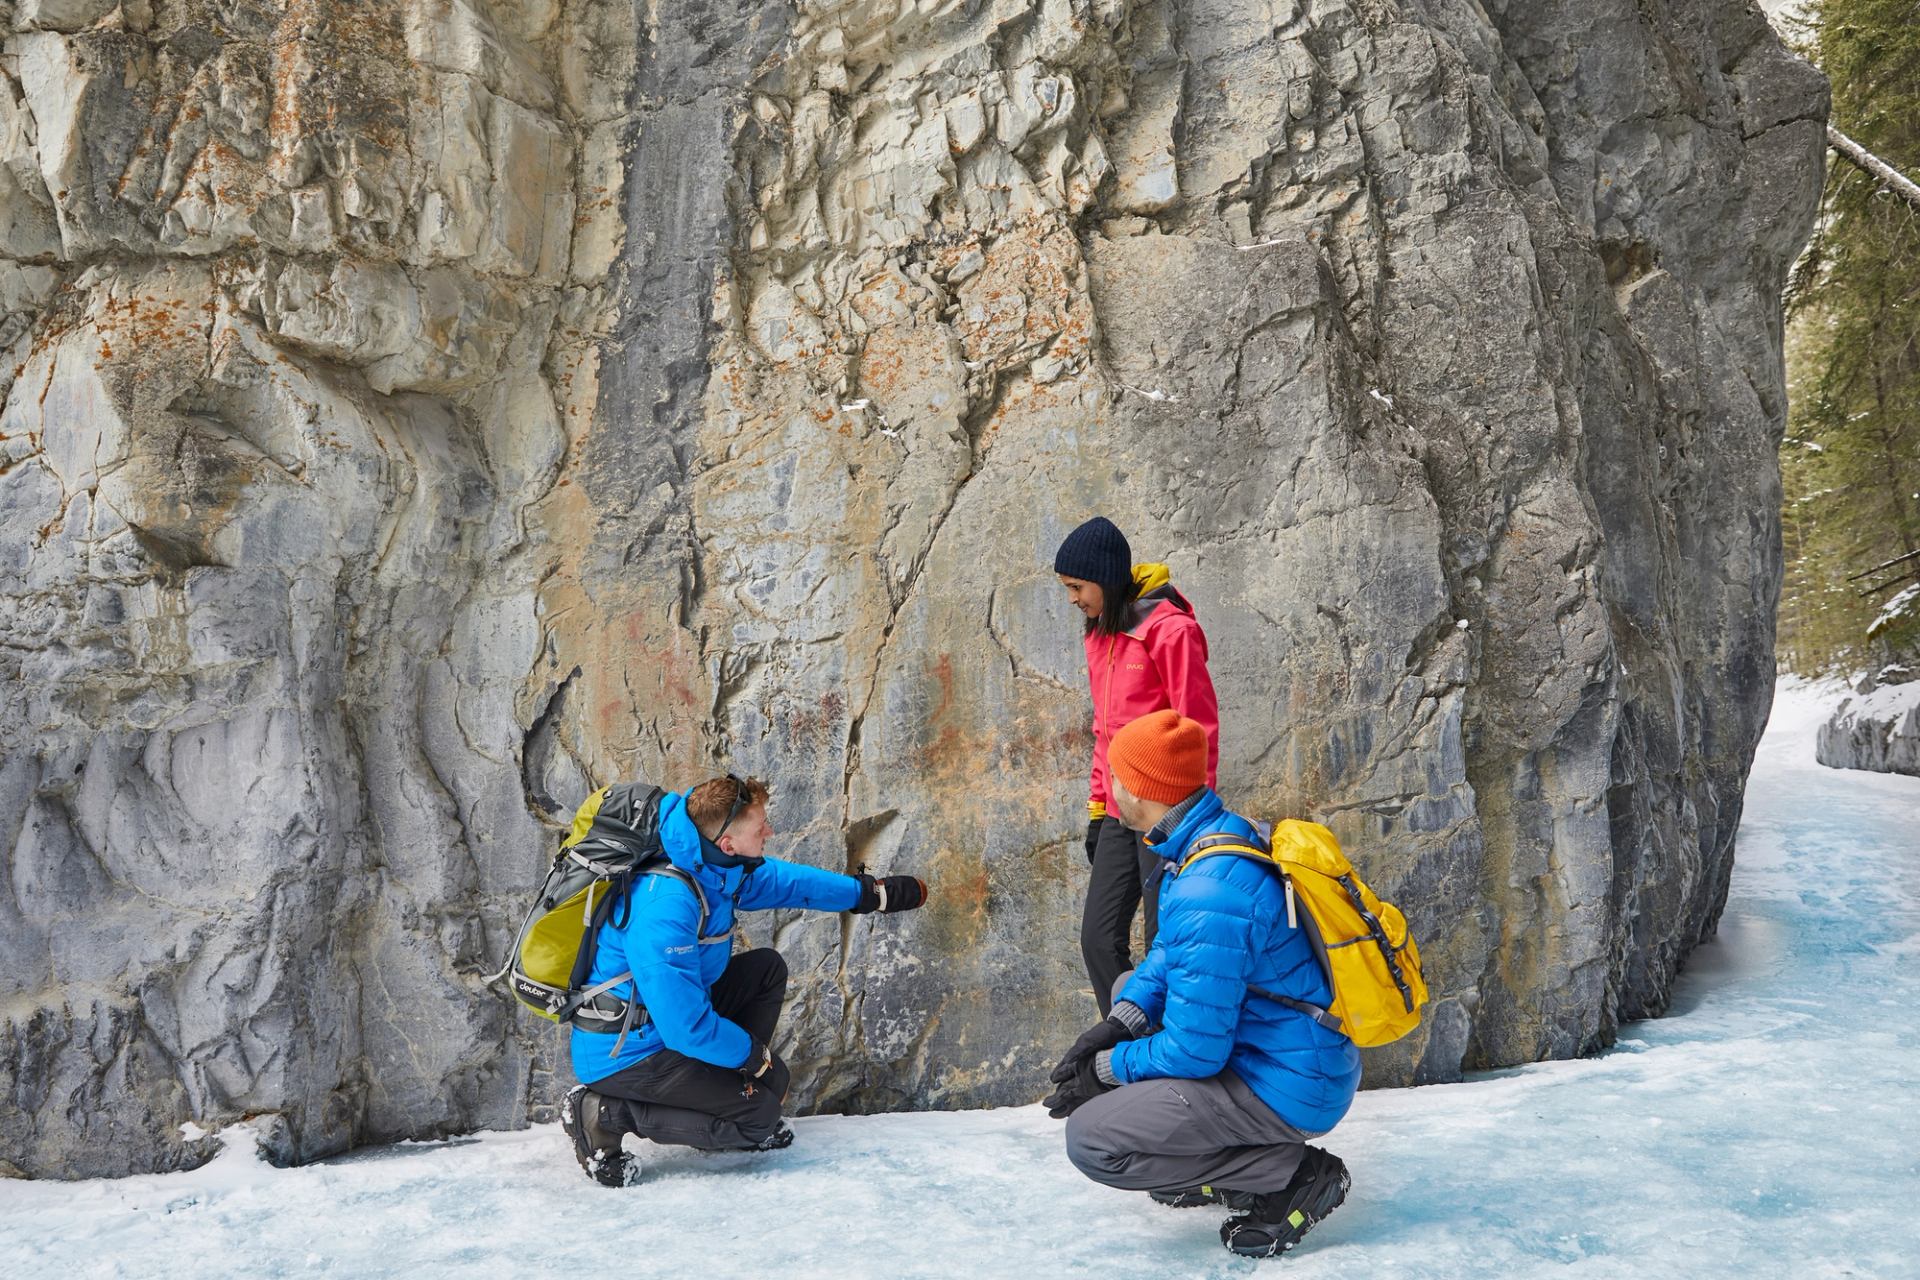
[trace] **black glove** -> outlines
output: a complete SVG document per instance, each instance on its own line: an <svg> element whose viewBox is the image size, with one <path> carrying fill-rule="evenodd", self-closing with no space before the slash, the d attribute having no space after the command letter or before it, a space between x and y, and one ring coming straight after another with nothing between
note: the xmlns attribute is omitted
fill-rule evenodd
<svg viewBox="0 0 1920 1280"><path fill-rule="evenodd" d="M915 877L900 875L877 879L863 872L856 876L861 885L861 897L850 910L858 915L877 911L888 914L916 909L924 904L928 895L925 885Z"/></svg>
<svg viewBox="0 0 1920 1280"><path fill-rule="evenodd" d="M1109 1016L1081 1035L1048 1076L1051 1083L1062 1084L1070 1081L1082 1060L1089 1059L1099 1051L1112 1048L1120 1042L1134 1038L1132 1031L1116 1019Z"/></svg>
<svg viewBox="0 0 1920 1280"><path fill-rule="evenodd" d="M1101 1080L1096 1071L1094 1056L1088 1055L1077 1064L1070 1079L1058 1085L1054 1093L1042 1101L1052 1119L1065 1119L1080 1106L1114 1087Z"/></svg>
<svg viewBox="0 0 1920 1280"><path fill-rule="evenodd" d="M746 1060L736 1069L749 1081L759 1081L766 1077L776 1060L768 1045L758 1041L752 1041Z"/></svg>
<svg viewBox="0 0 1920 1280"><path fill-rule="evenodd" d="M1085 840L1085 852L1088 863L1090 867L1094 861L1099 832L1104 818L1091 818L1088 824Z"/></svg>

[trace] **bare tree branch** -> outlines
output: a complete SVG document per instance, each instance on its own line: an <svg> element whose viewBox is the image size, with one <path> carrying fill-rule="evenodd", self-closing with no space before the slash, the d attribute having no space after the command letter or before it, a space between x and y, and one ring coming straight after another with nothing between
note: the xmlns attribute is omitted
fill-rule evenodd
<svg viewBox="0 0 1920 1280"><path fill-rule="evenodd" d="M1834 150L1880 182L1916 209L1920 211L1920 186L1829 123L1826 129L1827 142Z"/></svg>

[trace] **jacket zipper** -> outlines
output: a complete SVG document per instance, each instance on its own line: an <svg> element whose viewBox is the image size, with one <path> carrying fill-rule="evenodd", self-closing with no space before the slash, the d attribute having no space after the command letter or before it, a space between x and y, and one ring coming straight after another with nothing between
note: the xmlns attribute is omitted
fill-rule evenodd
<svg viewBox="0 0 1920 1280"><path fill-rule="evenodd" d="M1117 635L1110 637L1106 674L1106 683L1103 692L1103 711L1102 724L1110 744L1113 732L1111 709L1112 680L1117 646Z"/></svg>

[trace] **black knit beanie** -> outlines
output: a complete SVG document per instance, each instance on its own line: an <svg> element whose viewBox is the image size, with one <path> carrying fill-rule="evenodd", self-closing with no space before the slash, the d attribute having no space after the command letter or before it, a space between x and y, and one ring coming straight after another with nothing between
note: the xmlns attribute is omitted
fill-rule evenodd
<svg viewBox="0 0 1920 1280"><path fill-rule="evenodd" d="M1061 544L1055 558L1054 569L1057 574L1107 586L1131 581L1132 559L1129 544L1120 530L1105 517L1096 516L1074 529Z"/></svg>

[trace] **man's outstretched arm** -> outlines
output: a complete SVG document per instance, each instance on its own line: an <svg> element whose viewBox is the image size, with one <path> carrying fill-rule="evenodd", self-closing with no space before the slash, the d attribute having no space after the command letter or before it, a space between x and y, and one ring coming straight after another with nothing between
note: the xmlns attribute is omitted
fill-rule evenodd
<svg viewBox="0 0 1920 1280"><path fill-rule="evenodd" d="M848 911L863 913L877 910L889 913L917 908L926 900L925 885L910 876L893 876L877 879L868 875L851 876L768 857L743 881L737 903L744 910L796 908L835 912Z"/></svg>

